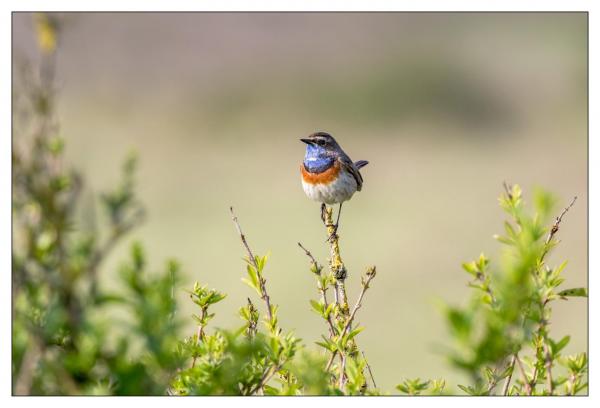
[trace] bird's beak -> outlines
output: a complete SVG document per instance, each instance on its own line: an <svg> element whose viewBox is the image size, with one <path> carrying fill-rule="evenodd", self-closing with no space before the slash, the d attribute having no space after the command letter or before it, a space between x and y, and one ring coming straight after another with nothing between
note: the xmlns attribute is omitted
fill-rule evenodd
<svg viewBox="0 0 600 408"><path fill-rule="evenodd" d="M305 143L309 145L312 145L313 143L314 142L310 139L306 138L301 138L300 140Z"/></svg>

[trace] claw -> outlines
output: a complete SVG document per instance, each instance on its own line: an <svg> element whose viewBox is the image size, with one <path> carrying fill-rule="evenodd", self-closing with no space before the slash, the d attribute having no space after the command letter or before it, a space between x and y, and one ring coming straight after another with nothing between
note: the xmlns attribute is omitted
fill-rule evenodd
<svg viewBox="0 0 600 408"><path fill-rule="evenodd" d="M326 241L327 242L334 242L332 241L336 238L338 238L337 233L338 228L338 224L329 224L325 225L329 228L329 227L333 227L333 230Z"/></svg>

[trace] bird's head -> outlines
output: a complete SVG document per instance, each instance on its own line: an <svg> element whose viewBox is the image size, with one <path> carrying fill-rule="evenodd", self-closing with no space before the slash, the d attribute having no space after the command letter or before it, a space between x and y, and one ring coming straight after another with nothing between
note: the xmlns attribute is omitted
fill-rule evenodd
<svg viewBox="0 0 600 408"><path fill-rule="evenodd" d="M341 150L338 144L333 137L329 134L325 132L316 132L305 138L299 139L308 145L306 150L307 156L317 156L321 155L328 156L333 156Z"/></svg>

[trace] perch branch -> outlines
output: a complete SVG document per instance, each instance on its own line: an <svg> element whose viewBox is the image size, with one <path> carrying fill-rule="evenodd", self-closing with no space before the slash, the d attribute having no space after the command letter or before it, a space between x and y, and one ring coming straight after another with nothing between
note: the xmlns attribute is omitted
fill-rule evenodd
<svg viewBox="0 0 600 408"><path fill-rule="evenodd" d="M335 224L333 224L333 209L330 207L326 207L325 212L325 222L329 238L331 259L330 260L330 269L336 279L336 299L341 311L344 316L348 316L349 313L345 285L345 280L347 276L347 271L340 255L339 241L339 237L336 232Z"/></svg>

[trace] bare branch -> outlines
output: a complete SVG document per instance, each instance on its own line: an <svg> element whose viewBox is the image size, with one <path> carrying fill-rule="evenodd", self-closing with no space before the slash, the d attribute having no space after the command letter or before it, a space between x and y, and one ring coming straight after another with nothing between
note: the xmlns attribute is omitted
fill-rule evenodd
<svg viewBox="0 0 600 408"><path fill-rule="evenodd" d="M196 336L196 344L199 345L204 339L204 328L202 322L205 318L206 317L207 309L205 308L201 308L200 317L200 322L198 325ZM197 357L198 356L194 356L192 360L192 366L190 367L194 368L196 363Z"/></svg>
<svg viewBox="0 0 600 408"><path fill-rule="evenodd" d="M341 355L341 361L340 368L339 381L338 388L343 389L345 381L345 373L346 359L346 355L345 353Z"/></svg>
<svg viewBox="0 0 600 408"><path fill-rule="evenodd" d="M557 216L553 225L550 230L545 242L545 248L540 258L540 263L542 263L549 250L548 246L556 234L559 230L560 223L565 215L573 206L577 200L577 196L574 196L569 205L565 207L559 216ZM504 384L502 394L507 396L508 389L511 381L512 375L512 371L507 378ZM513 370L516 361L518 360L518 352L513 355L513 356L509 365ZM506 182L503 183L504 187L510 198L510 190ZM537 373L537 369L534 376L534 380ZM532 387L528 384L530 389ZM523 323L524 325L525 321L524 319ZM544 304L542 307L546 306Z"/></svg>
<svg viewBox="0 0 600 408"><path fill-rule="evenodd" d="M517 357L517 353L516 353L512 355L509 365L511 367L511 371L506 378L504 385L503 384L502 395L506 396L508 393L509 386L511 381L515 363Z"/></svg>
<svg viewBox="0 0 600 408"><path fill-rule="evenodd" d="M249 393L249 395L253 395L265 386L275 373L277 373L281 368L282 364L279 364L275 366L270 366L264 373L259 382Z"/></svg>
<svg viewBox="0 0 600 408"><path fill-rule="evenodd" d="M515 358L521 374L523 381L525 385L525 390L528 395L531 395L532 392L532 388L529 380L525 372L524 368L520 359L517 354L515 354Z"/></svg>
<svg viewBox="0 0 600 408"><path fill-rule="evenodd" d="M327 364L326 365L325 370L327 373L330 369L332 365L334 360L338 353L338 350L335 350L330 357Z"/></svg>
<svg viewBox="0 0 600 408"><path fill-rule="evenodd" d="M310 251L309 251L298 241L298 246L303 249L306 254L311 260L312 267L313 267L317 276L320 277L322 276L322 269L313 256ZM326 291L327 293L327 287L323 287L320 280L317 280L318 287L325 309L327 309L329 305L327 298ZM330 336L334 336L336 332L330 315L328 315L326 319L329 327Z"/></svg>
<svg viewBox="0 0 600 408"><path fill-rule="evenodd" d="M313 266L318 270L320 270L321 269L318 264L316 260L309 250L304 247L300 242L297 242L298 246L304 251L306 255L310 258L312 266Z"/></svg>
<svg viewBox="0 0 600 408"><path fill-rule="evenodd" d="M549 349L548 345L544 341L545 362L547 381L547 387L550 394L551 396L553 393L553 389L552 366L552 360Z"/></svg>
<svg viewBox="0 0 600 408"><path fill-rule="evenodd" d="M264 300L266 305L268 317L270 322L274 321L273 320L272 311L270 302L270 298L266 290L266 286L265 285L266 281L263 277L260 271L255 257L250 248L245 236L242 231L241 227L235 214L232 207L230 207L230 211L232 216L232 221L233 221L240 236L242 242L248 253L249 262L250 261L254 267L258 275L261 294L262 299Z"/></svg>
<svg viewBox="0 0 600 408"><path fill-rule="evenodd" d="M547 237L546 241L546 245L549 244L552 239L557 232L558 232L560 223L561 223L563 217L571 208L575 203L577 199L577 196L574 196L574 197L568 206L564 208L560 215L556 217L555 222L552 227Z"/></svg>
<svg viewBox="0 0 600 408"><path fill-rule="evenodd" d="M376 268L373 266L368 269L366 276L366 280L363 280L362 289L360 293L356 303L351 312L347 320L343 330L340 336L344 336L349 330L357 312L362 306L362 301L371 281L375 277L376 273Z"/></svg>
<svg viewBox="0 0 600 408"><path fill-rule="evenodd" d="M371 368L367 360L364 352L362 350L361 352L362 356L365 361L368 371L372 381L374 389L375 388L377 388Z"/></svg>

